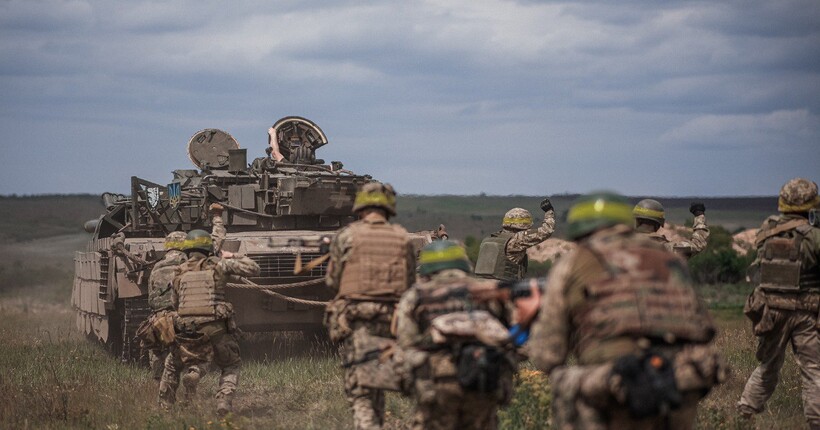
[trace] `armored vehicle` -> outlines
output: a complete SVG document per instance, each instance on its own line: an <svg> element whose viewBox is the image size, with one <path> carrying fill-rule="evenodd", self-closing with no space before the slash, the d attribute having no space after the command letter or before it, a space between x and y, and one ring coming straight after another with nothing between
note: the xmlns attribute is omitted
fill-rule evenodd
<svg viewBox="0 0 820 430"><path fill-rule="evenodd" d="M194 134L188 144L188 154L197 169L175 170L171 182L163 185L132 176L130 196L103 193L106 213L86 223L85 228L92 236L85 251L76 253L72 302L77 314L77 327L90 337L100 340L124 360L137 360L141 352L134 338L137 327L150 313L147 301L147 286L152 264L164 257L164 237L171 231L212 228L207 208L213 203L219 203L226 209L223 216L227 234L221 250L248 255L261 266L260 276L229 284L226 294L236 310L238 327L247 332L291 331L322 332L321 324L325 303L334 295L324 283L326 246L337 230L353 221L351 212L357 187L373 178L345 170L340 162L326 163L314 157L316 149L329 143L324 133L316 124L304 118L291 116L279 119L270 130L268 156L255 159L249 166L246 152L229 133L215 129L205 129ZM433 232L410 233L414 243L419 247L435 238Z"/></svg>

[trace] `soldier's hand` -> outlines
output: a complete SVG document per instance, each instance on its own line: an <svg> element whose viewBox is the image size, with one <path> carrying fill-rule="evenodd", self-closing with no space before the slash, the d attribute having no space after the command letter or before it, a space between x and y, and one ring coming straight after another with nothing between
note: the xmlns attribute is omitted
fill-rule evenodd
<svg viewBox="0 0 820 430"><path fill-rule="evenodd" d="M215 214L221 214L224 210L224 206L219 203L212 203L209 207L209 212Z"/></svg>
<svg viewBox="0 0 820 430"><path fill-rule="evenodd" d="M699 202L693 202L690 206L689 211L695 216L703 215L705 212L705 206L703 203Z"/></svg>
<svg viewBox="0 0 820 430"><path fill-rule="evenodd" d="M435 234L438 239L443 240L447 240L449 236L444 225L445 224L440 224Z"/></svg>
<svg viewBox="0 0 820 430"><path fill-rule="evenodd" d="M545 198L540 202L540 207L544 212L548 212L550 210L554 209L552 204L549 198Z"/></svg>

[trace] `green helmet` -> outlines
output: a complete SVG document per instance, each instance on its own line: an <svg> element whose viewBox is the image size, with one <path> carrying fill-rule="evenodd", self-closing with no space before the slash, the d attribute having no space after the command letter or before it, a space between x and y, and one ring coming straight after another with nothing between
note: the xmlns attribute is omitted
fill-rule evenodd
<svg viewBox="0 0 820 430"><path fill-rule="evenodd" d="M567 219L568 223L568 237L573 240L579 239L597 230L619 224L632 226L633 222L632 206L623 196L610 192L596 192L578 198L573 204L569 211Z"/></svg>
<svg viewBox="0 0 820 430"><path fill-rule="evenodd" d="M183 250L187 251L194 250L199 250L206 253L211 253L213 250L213 241L211 235L204 230L196 229L188 233L184 241Z"/></svg>
<svg viewBox="0 0 820 430"><path fill-rule="evenodd" d="M633 208L633 214L636 219L639 219L651 221L663 226L665 222L665 213L663 205L655 199L643 199Z"/></svg>
<svg viewBox="0 0 820 430"><path fill-rule="evenodd" d="M377 182L370 182L363 185L357 193L355 198L354 205L352 209L354 213L364 209L373 207L383 209L390 215L396 216L396 195L395 191L391 185Z"/></svg>
<svg viewBox="0 0 820 430"><path fill-rule="evenodd" d="M447 240L435 241L425 246L421 251L419 257L420 268L419 273L426 276L448 269L457 269L466 272L471 272L471 267L464 248L455 242Z"/></svg>

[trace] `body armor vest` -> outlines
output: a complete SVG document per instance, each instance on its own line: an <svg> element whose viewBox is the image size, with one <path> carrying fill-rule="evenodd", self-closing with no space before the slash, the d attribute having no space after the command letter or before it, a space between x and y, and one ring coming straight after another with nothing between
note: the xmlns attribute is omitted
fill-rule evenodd
<svg viewBox="0 0 820 430"><path fill-rule="evenodd" d="M667 343L684 342L705 343L713 338L715 331L711 319L701 306L691 283L685 263L678 257L662 249L635 243L621 242L581 247L582 256L596 259L605 270L585 286L585 300L573 314L578 336L577 342L579 357L589 347L626 337L635 339L643 337Z"/></svg>
<svg viewBox="0 0 820 430"><path fill-rule="evenodd" d="M783 223L781 219L771 218L767 227L758 233L758 242L763 245L759 249L760 271L760 287L766 291L785 292L796 292L801 289L820 289L820 266L814 267L804 267L801 251L802 242L812 227L800 220Z"/></svg>
<svg viewBox="0 0 820 430"><path fill-rule="evenodd" d="M468 290L471 278L457 278L432 288L417 288L418 294L418 301L414 313L414 319L418 324L421 331L428 335L433 320L439 316L456 312L480 310L488 310L487 306L473 301Z"/></svg>
<svg viewBox="0 0 820 430"><path fill-rule="evenodd" d="M149 292L148 303L153 312L173 309L172 293L174 279L179 270L179 265L185 262L186 259L185 254L179 251L169 251L165 258L156 264L152 270L149 279Z"/></svg>
<svg viewBox="0 0 820 430"><path fill-rule="evenodd" d="M505 281L513 281L523 279L527 269L528 261L526 255L520 264L515 264L507 258L506 249L506 245L515 233L507 231L502 231L493 234L482 241L480 247L475 269L475 274L480 277L487 278L492 278Z"/></svg>
<svg viewBox="0 0 820 430"><path fill-rule="evenodd" d="M205 264L210 259L204 259L193 263L194 267L189 266L189 270L183 273L179 279L178 292L179 299L178 314L182 317L201 317L201 322L218 320L217 305L225 304L224 291L224 285L218 285L215 279L213 268L205 269Z"/></svg>
<svg viewBox="0 0 820 430"><path fill-rule="evenodd" d="M347 297L351 298L386 297L397 298L408 288L408 269L407 254L409 245L406 230L399 226L388 224L358 222L350 225L352 242L342 273L337 298Z"/></svg>

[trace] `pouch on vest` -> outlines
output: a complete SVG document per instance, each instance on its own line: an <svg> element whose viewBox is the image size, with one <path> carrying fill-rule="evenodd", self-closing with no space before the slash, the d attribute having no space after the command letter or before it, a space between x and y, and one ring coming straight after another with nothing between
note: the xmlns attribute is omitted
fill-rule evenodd
<svg viewBox="0 0 820 430"><path fill-rule="evenodd" d="M623 356L615 361L612 371L613 376L619 377L626 396L625 405L628 409L632 418L640 419L665 415L670 411L679 408L682 402L682 396L676 385L674 369L671 362L661 355L650 352L642 356L630 355Z"/></svg>
<svg viewBox="0 0 820 430"><path fill-rule="evenodd" d="M773 237L766 240L761 250L760 275L760 288L771 291L794 291L799 290L801 270L800 253L797 239L780 237Z"/></svg>
<svg viewBox="0 0 820 430"><path fill-rule="evenodd" d="M492 240L496 238L489 238L481 243L475 267L475 274L481 276L493 277L498 272L497 267L502 264L501 272L503 272L503 267L505 256L505 246L508 239L500 240Z"/></svg>
<svg viewBox="0 0 820 430"><path fill-rule="evenodd" d="M470 344L462 347L458 355L457 378L460 386L466 391L482 393L494 393L499 385L503 364L506 360L504 356L504 352L496 348L478 344Z"/></svg>
<svg viewBox="0 0 820 430"><path fill-rule="evenodd" d="M487 346L500 347L510 343L509 332L499 320L487 311L481 310L467 311L455 312L435 317L430 324L430 331L434 344L449 344L467 342L477 342Z"/></svg>
<svg viewBox="0 0 820 430"><path fill-rule="evenodd" d="M135 334L136 338L140 339L141 346L144 348L150 348L159 345L160 343L155 334L153 327L152 319L150 318L143 321L139 326Z"/></svg>

